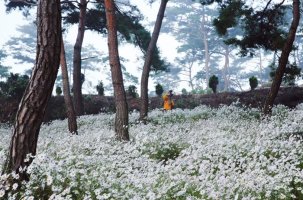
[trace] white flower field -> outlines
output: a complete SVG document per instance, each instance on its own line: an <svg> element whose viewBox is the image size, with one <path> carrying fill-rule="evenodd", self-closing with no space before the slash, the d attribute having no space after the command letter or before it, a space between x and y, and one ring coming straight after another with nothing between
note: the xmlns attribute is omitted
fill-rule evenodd
<svg viewBox="0 0 303 200"><path fill-rule="evenodd" d="M10 185L6 183L8 175L4 174L0 179L0 198L19 199L82 199L129 199L138 200L147 199L170 200L212 199L217 200L236 199L303 199L303 108L302 104L291 110L283 106L274 107L272 117L263 118L258 109L242 108L236 104L229 106L223 106L217 109L201 106L191 110L181 110L177 109L170 112L156 110L149 112L149 121L147 125L141 124L136 122L139 116L138 112L130 113L130 142L119 142L114 139L114 114L104 114L85 116L78 118L79 135L74 136L70 135L67 129L67 120L53 122L42 126L39 137L37 154L33 162L28 169L30 175L30 181L22 184L20 189L16 184ZM12 130L10 126L2 125L0 129L0 170L1 172L9 145ZM18 179L18 175L12 174L14 178Z"/></svg>

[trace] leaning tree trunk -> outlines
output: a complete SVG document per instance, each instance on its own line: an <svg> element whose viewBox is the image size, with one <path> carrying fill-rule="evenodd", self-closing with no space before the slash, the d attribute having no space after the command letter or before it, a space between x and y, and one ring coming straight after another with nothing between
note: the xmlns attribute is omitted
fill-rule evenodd
<svg viewBox="0 0 303 200"><path fill-rule="evenodd" d="M8 161L4 171L9 172L14 171L20 174L20 180L28 180L29 176L26 172L20 170L29 165L32 161L33 157L26 159L28 155L36 155L36 149L39 132L48 102L51 96L55 80L57 76L60 60L61 32L61 19L60 0L50 0L46 1L38 1L37 10L37 47L36 62L29 82L19 106L14 127L13 134L10 146Z"/></svg>
<svg viewBox="0 0 303 200"><path fill-rule="evenodd" d="M168 0L161 0L161 2L154 28L151 39L146 54L141 79L141 100L140 119L141 121L145 122L148 114L148 83L149 75L151 68L151 64L153 55L159 35L166 7Z"/></svg>
<svg viewBox="0 0 303 200"><path fill-rule="evenodd" d="M124 140L129 140L128 125L128 107L126 99L126 95L123 83L123 79L120 62L119 57L118 47L117 32L117 27L115 15L115 5L114 0L105 0L104 2L106 13L107 24L108 30L108 37L109 59L112 77L112 81L114 89L114 93L116 109L115 122L115 128L116 138L121 141Z"/></svg>
<svg viewBox="0 0 303 200"><path fill-rule="evenodd" d="M79 116L84 114L84 108L82 94L81 72L81 52L83 40L84 39L85 25L86 12L87 4L86 0L80 0L79 6L80 8L78 31L76 42L74 46L73 63L73 86L74 102L76 114Z"/></svg>
<svg viewBox="0 0 303 200"><path fill-rule="evenodd" d="M61 49L60 60L61 68L63 83L63 89L64 99L66 107L67 113L68 122L68 126L69 132L73 134L77 134L77 125L76 116L72 100L70 93L70 90L68 77L68 73L66 61L65 50L64 45L63 38L61 38Z"/></svg>
<svg viewBox="0 0 303 200"><path fill-rule="evenodd" d="M298 0L293 0L293 18L289 31L287 39L282 50L281 57L280 55L279 61L279 65L276 71L274 79L272 83L270 91L266 99L265 104L263 109L263 113L266 115L271 113L271 110L275 99L278 93L282 80L288 60L289 55L292 49L293 44L295 37L300 18L300 1Z"/></svg>

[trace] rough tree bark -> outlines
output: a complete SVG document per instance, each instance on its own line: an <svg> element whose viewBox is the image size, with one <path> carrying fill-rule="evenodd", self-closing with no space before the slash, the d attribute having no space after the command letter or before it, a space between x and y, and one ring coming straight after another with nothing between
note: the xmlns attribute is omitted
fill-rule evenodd
<svg viewBox="0 0 303 200"><path fill-rule="evenodd" d="M279 64L275 74L274 80L273 80L270 91L267 97L264 105L263 112L266 115L271 113L272 107L275 99L278 93L282 80L288 60L289 55L292 49L292 48L296 33L300 18L300 1L298 0L293 0L293 18L286 41L282 50L281 55L279 59Z"/></svg>
<svg viewBox="0 0 303 200"><path fill-rule="evenodd" d="M67 113L68 122L68 126L69 132L73 134L77 134L77 125L76 116L72 100L70 93L70 89L69 85L68 74L66 59L63 38L61 38L61 47L60 62L62 75L63 85L63 89L64 99L66 107Z"/></svg>
<svg viewBox="0 0 303 200"><path fill-rule="evenodd" d="M115 4L114 0L105 0L104 3L106 12L106 16L108 31L108 37L109 59L112 77L112 82L114 90L114 94L116 110L115 121L115 128L116 138L121 141L124 140L129 141L128 124L128 107L126 99L126 95L123 82L123 78L121 68L119 57L118 47L117 32L117 27L115 15Z"/></svg>
<svg viewBox="0 0 303 200"><path fill-rule="evenodd" d="M73 84L74 104L76 113L78 116L84 114L84 108L82 94L81 72L81 51L84 37L85 29L85 24L86 12L87 4L86 0L80 0L80 3L78 4L80 9L79 20L78 28L78 32L75 45L74 44L73 65Z"/></svg>
<svg viewBox="0 0 303 200"><path fill-rule="evenodd" d="M37 10L37 45L36 62L28 85L21 100L17 114L10 146L8 161L5 167L5 172L9 172L14 171L20 174L20 180L29 180L29 175L24 171L20 171L21 167L23 169L31 163L33 158L26 159L28 154L35 155L36 151L37 143L39 132L45 112L47 104L51 96L55 80L57 76L60 60L61 36L61 15L60 0L49 0L47 1L38 1Z"/></svg>
<svg viewBox="0 0 303 200"><path fill-rule="evenodd" d="M141 100L140 117L140 121L146 122L146 118L148 114L148 83L149 75L151 68L151 63L153 55L159 35L166 7L168 0L161 0L161 2L154 28L150 42L145 56L145 60L141 77Z"/></svg>

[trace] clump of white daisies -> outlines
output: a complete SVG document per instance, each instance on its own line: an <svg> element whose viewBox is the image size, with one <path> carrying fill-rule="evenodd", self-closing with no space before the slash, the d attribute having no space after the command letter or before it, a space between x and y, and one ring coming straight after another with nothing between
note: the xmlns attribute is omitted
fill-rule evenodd
<svg viewBox="0 0 303 200"><path fill-rule="evenodd" d="M181 110L177 109L170 112L155 110L149 113L149 121L146 125L136 122L139 116L137 112L131 113L129 130L131 142L119 142L115 140L113 126L114 114L104 114L85 116L78 118L79 135L73 136L68 133L66 120L53 122L42 126L39 137L37 154L32 163L27 170L30 175L30 181L26 182L10 184L7 179L19 179L17 174L5 174L0 177L0 198L17 199L149 199L278 199L303 199L303 123L303 104L292 110L282 106L274 107L272 117L263 118L259 110L250 108L242 108L236 104L229 106L223 106L217 109L201 106L191 110ZM11 133L11 127L3 126L0 130L0 163L2 167L10 139Z"/></svg>

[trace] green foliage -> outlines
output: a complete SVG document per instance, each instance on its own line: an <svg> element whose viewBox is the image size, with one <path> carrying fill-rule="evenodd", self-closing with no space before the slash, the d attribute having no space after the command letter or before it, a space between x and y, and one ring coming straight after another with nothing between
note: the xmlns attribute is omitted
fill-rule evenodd
<svg viewBox="0 0 303 200"><path fill-rule="evenodd" d="M103 83L101 80L98 85L97 84L96 89L98 93L98 95L103 96L104 96L104 88Z"/></svg>
<svg viewBox="0 0 303 200"><path fill-rule="evenodd" d="M215 19L214 18L213 24L215 27L219 35L226 35L227 31L228 28L236 26L238 22L238 17L242 15L243 14L242 9L241 9L244 4L242 1L231 1L229 5L221 8L219 12L219 17Z"/></svg>
<svg viewBox="0 0 303 200"><path fill-rule="evenodd" d="M136 89L137 91L137 87L133 85L130 85L128 88L127 93L128 95L134 98L136 98L140 95L138 95Z"/></svg>
<svg viewBox="0 0 303 200"><path fill-rule="evenodd" d="M174 143L167 143L163 144L159 143L155 143L151 144L148 144L146 148L143 153L148 154L151 159L153 159L164 162L164 163L168 161L169 160L173 160L178 157L183 149L185 149L185 146L187 145L182 145Z"/></svg>
<svg viewBox="0 0 303 200"><path fill-rule="evenodd" d="M21 99L26 88L29 80L29 77L26 75L22 75L21 77L18 73L16 74L10 73L10 75L7 79L6 82L0 82L0 96L7 98L14 98Z"/></svg>
<svg viewBox="0 0 303 200"><path fill-rule="evenodd" d="M157 95L157 96L161 97L164 91L164 90L162 85L158 83L155 87L155 91Z"/></svg>
<svg viewBox="0 0 303 200"><path fill-rule="evenodd" d="M214 94L215 93L217 92L217 88L218 82L219 84L218 77L214 75L210 77L209 82L209 86L212 90Z"/></svg>
<svg viewBox="0 0 303 200"><path fill-rule="evenodd" d="M62 94L62 90L60 86L57 86L56 88L56 92L57 96L60 96Z"/></svg>
<svg viewBox="0 0 303 200"><path fill-rule="evenodd" d="M184 87L181 91L182 95L188 95L188 93L186 89Z"/></svg>
<svg viewBox="0 0 303 200"><path fill-rule="evenodd" d="M254 76L253 76L249 78L249 83L252 91L253 90L258 86L258 81L256 77Z"/></svg>
<svg viewBox="0 0 303 200"><path fill-rule="evenodd" d="M228 45L232 44L241 47L240 53L244 56L248 54L254 55L254 49L258 49L261 47L267 50L281 50L286 39L287 35L283 28L285 25L285 19L284 17L286 12L287 6L284 5L267 7L261 10L254 10L254 8L249 6L242 1L226 1L221 4L219 12L219 16L215 19L213 23L217 30L218 34L227 36L232 27L242 27L243 32L240 34L244 36L240 39L234 37L230 37L225 41Z"/></svg>
<svg viewBox="0 0 303 200"><path fill-rule="evenodd" d="M295 80L301 76L301 69L294 63L292 64L287 64L285 70L282 80L284 84L291 86L295 85ZM269 66L270 70L271 70L269 75L270 75L272 81L274 79L276 71L277 68L275 67L273 63L270 65Z"/></svg>
<svg viewBox="0 0 303 200"><path fill-rule="evenodd" d="M199 190L199 187L195 185L191 184L190 185L187 181L183 181L179 183L167 190L165 196L162 197L162 199L169 200L185 200L189 198L187 197L192 197L189 199L209 199L206 195L202 195ZM164 180L160 180L161 182L166 181Z"/></svg>
<svg viewBox="0 0 303 200"><path fill-rule="evenodd" d="M199 102L194 99L187 100L181 99L177 99L179 100L175 102L175 106L176 108L185 109L192 109L198 106L199 106Z"/></svg>
<svg viewBox="0 0 303 200"><path fill-rule="evenodd" d="M162 117L154 118L150 118L149 121L151 124L158 125L162 125L164 126L168 124L175 123L181 123L179 124L183 123L189 119L183 114L170 113L169 115L162 115Z"/></svg>

